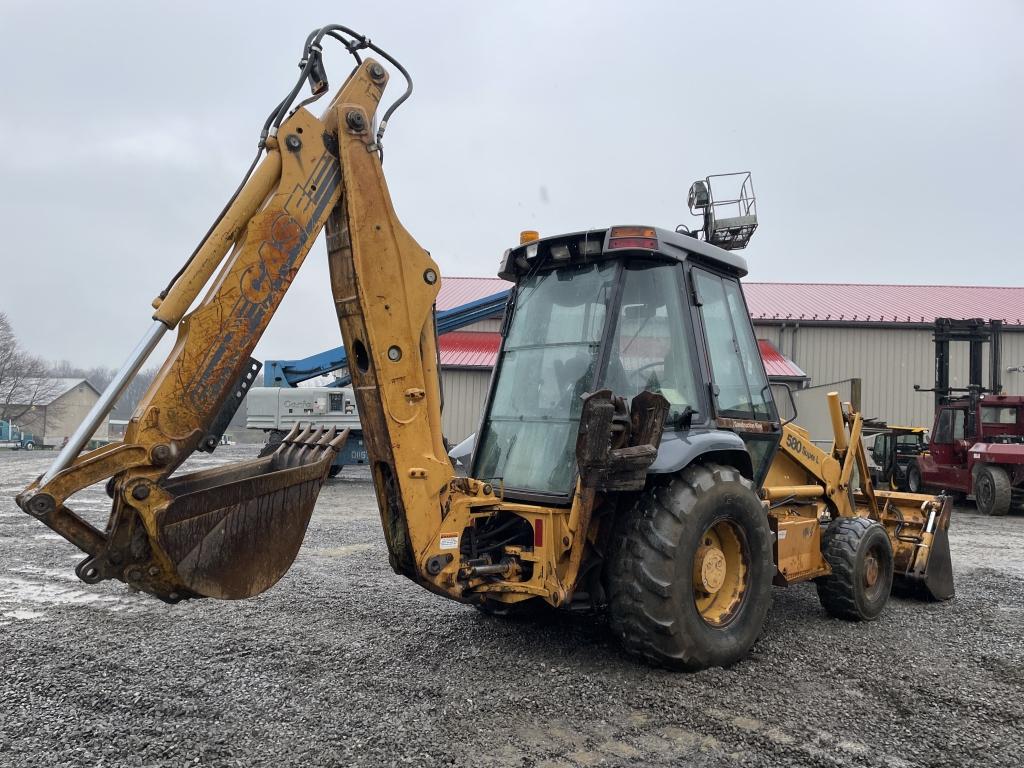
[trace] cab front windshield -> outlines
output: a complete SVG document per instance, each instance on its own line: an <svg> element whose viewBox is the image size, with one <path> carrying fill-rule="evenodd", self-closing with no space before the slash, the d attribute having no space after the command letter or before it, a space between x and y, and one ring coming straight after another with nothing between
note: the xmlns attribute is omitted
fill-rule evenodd
<svg viewBox="0 0 1024 768"><path fill-rule="evenodd" d="M592 390L602 336L613 291L616 264L607 263L538 274L523 279L517 288L512 319L508 330L487 420L476 453L475 477L501 479L507 487L542 493L568 494L575 470L572 459L584 393Z"/></svg>
<svg viewBox="0 0 1024 768"><path fill-rule="evenodd" d="M529 276L520 283L485 426L476 453L475 477L502 480L506 488L536 493L565 495L571 492L576 470L575 449L583 395L604 387L629 398L646 389L663 393L677 413L694 406L696 388L679 282L680 265L621 265L615 261ZM600 354L607 322L613 321L607 355ZM612 305L621 279L621 300Z"/></svg>

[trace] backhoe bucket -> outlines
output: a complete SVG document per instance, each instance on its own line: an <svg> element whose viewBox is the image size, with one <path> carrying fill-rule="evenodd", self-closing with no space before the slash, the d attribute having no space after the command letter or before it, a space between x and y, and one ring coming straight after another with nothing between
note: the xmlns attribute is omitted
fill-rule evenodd
<svg viewBox="0 0 1024 768"><path fill-rule="evenodd" d="M955 596L948 531L952 506L952 497L942 495L934 497L914 494L876 491L882 519L892 544L894 559L894 593L927 600L944 601Z"/></svg>
<svg viewBox="0 0 1024 768"><path fill-rule="evenodd" d="M173 499L158 517L158 542L175 567L180 582L194 594L224 599L242 599L261 593L277 582L290 567L300 548L317 496L337 453L348 437L348 431L306 428L301 434L296 426L272 455L233 465L200 471L169 480L163 488Z"/></svg>

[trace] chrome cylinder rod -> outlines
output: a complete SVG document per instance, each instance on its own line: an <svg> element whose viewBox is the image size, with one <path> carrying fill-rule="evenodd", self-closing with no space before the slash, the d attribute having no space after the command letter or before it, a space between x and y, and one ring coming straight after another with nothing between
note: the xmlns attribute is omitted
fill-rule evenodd
<svg viewBox="0 0 1024 768"><path fill-rule="evenodd" d="M73 462L107 415L168 329L161 321L155 321L81 423L64 446L51 466L43 476L40 485L44 485Z"/></svg>

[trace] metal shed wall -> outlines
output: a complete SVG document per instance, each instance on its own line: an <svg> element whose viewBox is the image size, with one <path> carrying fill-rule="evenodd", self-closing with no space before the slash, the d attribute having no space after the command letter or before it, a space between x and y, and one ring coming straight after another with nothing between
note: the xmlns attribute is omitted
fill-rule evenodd
<svg viewBox="0 0 1024 768"><path fill-rule="evenodd" d="M873 328L861 325L829 327L802 325L798 327L763 324L754 321L757 336L771 340L781 352L795 361L811 378L812 384L817 385L858 377L862 379L862 408L865 416L884 419L890 423L931 426L933 418L933 394L914 392L914 383L929 388L934 384L934 347L931 330L910 328ZM1002 336L1002 379L1004 391L1013 394L1024 392L1024 374L1006 372L1005 368L1024 364L1024 332L1004 329ZM954 387L967 384L968 350L967 344L951 344L950 380ZM986 344L985 378L987 382L988 370Z"/></svg>
<svg viewBox="0 0 1024 768"><path fill-rule="evenodd" d="M444 409L442 415L442 426L445 437L453 444L460 442L477 430L486 398L492 369L467 369L443 368L441 374L444 396Z"/></svg>

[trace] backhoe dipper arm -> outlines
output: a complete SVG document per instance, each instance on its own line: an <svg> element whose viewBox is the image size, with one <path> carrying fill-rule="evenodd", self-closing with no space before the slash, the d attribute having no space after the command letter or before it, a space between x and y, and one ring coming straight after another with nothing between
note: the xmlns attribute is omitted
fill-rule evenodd
<svg viewBox="0 0 1024 768"><path fill-rule="evenodd" d="M118 377L128 381L165 330L178 327L177 342L131 419L122 442L79 455L84 439L61 455L52 469L17 497L20 506L89 554L77 571L86 582L115 577L171 601L190 596L243 597L265 590L286 571L300 545L317 492L344 437L320 430L290 435L276 455L236 467L171 477L172 472L195 450L215 442L217 417L234 412L259 368L250 355L329 215L332 285L359 381L364 423L385 418L399 434L389 435L387 424L367 430L382 507L402 504L393 489L440 514L439 495L452 476L441 439L440 406L431 308L440 283L437 266L397 222L383 181L378 146L369 129L388 77L381 64L369 59L355 69L320 120L299 107L266 140L266 156L166 293L154 301L154 324ZM114 505L105 530L99 530L64 505L73 493L107 478ZM385 527L398 563L411 563L409 542L423 539L393 523ZM353 271L350 235L362 253L358 280ZM401 449L411 468L397 472L392 451ZM189 307L209 282L207 294L190 314ZM119 392L106 392L101 404L109 408ZM372 379L383 389L376 397L366 393ZM84 438L96 428L95 414L89 415Z"/></svg>

